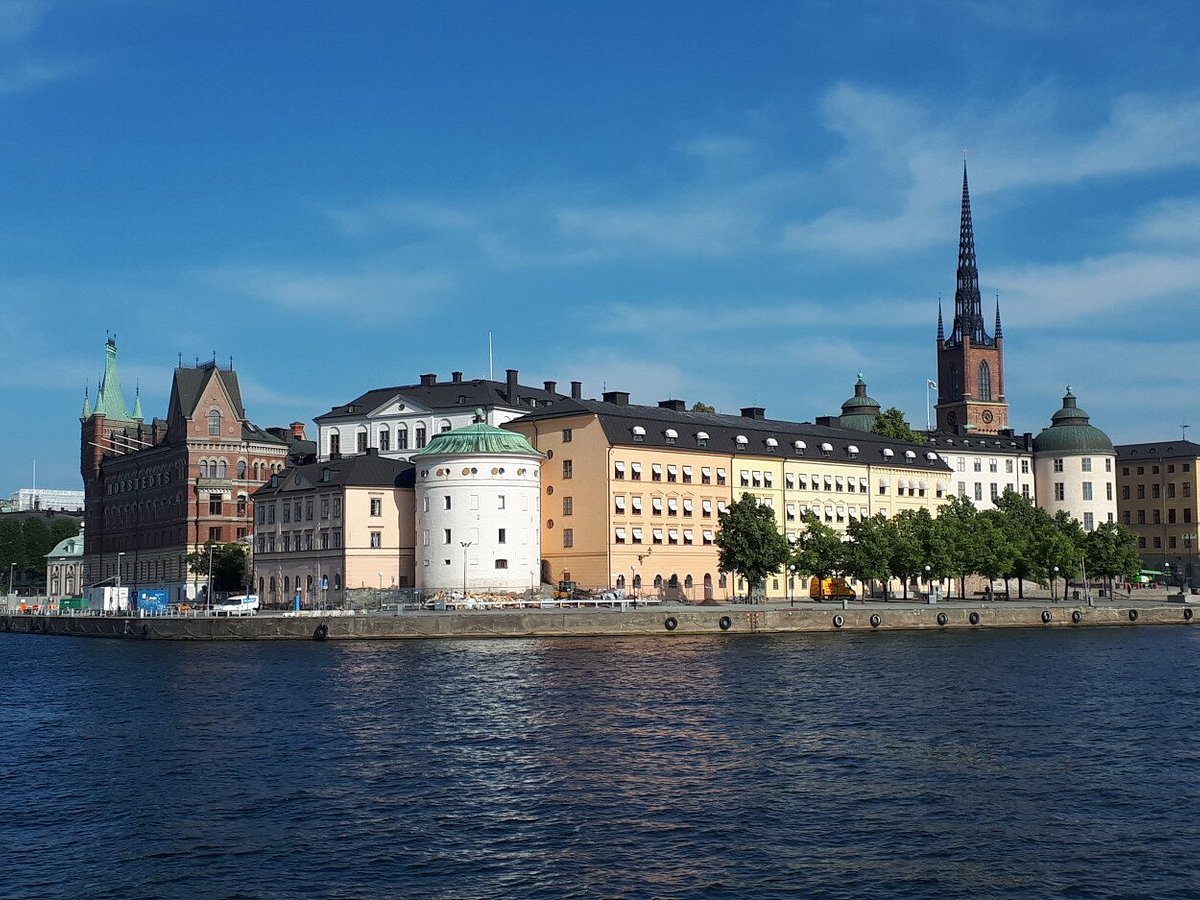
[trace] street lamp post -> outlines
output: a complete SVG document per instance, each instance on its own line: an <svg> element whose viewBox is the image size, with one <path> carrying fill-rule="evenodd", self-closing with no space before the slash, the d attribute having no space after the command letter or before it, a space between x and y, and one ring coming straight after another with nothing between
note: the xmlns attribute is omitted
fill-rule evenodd
<svg viewBox="0 0 1200 900"><path fill-rule="evenodd" d="M213 542L210 540L208 544L208 572L207 595L207 605L210 613L213 605L213 575L212 571L213 565Z"/></svg>
<svg viewBox="0 0 1200 900"><path fill-rule="evenodd" d="M788 581L789 603L790 606L794 607L794 583L796 568L794 565L788 565Z"/></svg>
<svg viewBox="0 0 1200 900"><path fill-rule="evenodd" d="M1052 569L1052 580L1051 584L1052 598L1052 602L1057 602L1057 592L1056 583L1059 571L1059 567L1056 564Z"/></svg>
<svg viewBox="0 0 1200 900"><path fill-rule="evenodd" d="M474 543L470 541L461 541L460 544L463 549L463 598L465 601L467 594L467 571L468 557L467 550Z"/></svg>
<svg viewBox="0 0 1200 900"><path fill-rule="evenodd" d="M928 563L924 566L924 570L927 584L927 593L932 593L931 576L931 567Z"/></svg>
<svg viewBox="0 0 1200 900"><path fill-rule="evenodd" d="M9 590L8 592L10 596L14 595L15 569L16 562L12 562L10 565Z"/></svg>

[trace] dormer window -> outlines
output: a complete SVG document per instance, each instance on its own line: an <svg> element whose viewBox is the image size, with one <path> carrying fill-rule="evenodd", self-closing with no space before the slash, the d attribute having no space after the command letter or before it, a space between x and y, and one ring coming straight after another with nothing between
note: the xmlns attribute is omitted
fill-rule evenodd
<svg viewBox="0 0 1200 900"><path fill-rule="evenodd" d="M768 437L765 442L768 453L774 453L778 446L778 441L773 437Z"/></svg>
<svg viewBox="0 0 1200 900"><path fill-rule="evenodd" d="M859 454L859 448L855 445L849 445L847 448L847 453L850 458L856 458Z"/></svg>
<svg viewBox="0 0 1200 900"><path fill-rule="evenodd" d="M926 459L931 462L938 460L938 455L934 452L930 451L926 453Z"/></svg>
<svg viewBox="0 0 1200 900"><path fill-rule="evenodd" d="M916 459L916 453L911 450L905 450L905 456L906 460L911 461Z"/></svg>
<svg viewBox="0 0 1200 900"><path fill-rule="evenodd" d="M833 446L828 442L820 444L820 448L822 455L826 457L831 457L833 450Z"/></svg>
<svg viewBox="0 0 1200 900"><path fill-rule="evenodd" d="M707 447L709 439L709 435L706 431L701 431L696 433L697 446L702 447Z"/></svg>
<svg viewBox="0 0 1200 900"><path fill-rule="evenodd" d="M634 426L632 429L632 434L634 442L644 442L645 432L646 434L645 428L641 426Z"/></svg>
<svg viewBox="0 0 1200 900"><path fill-rule="evenodd" d="M666 444L673 445L677 443L678 433L676 429L667 428L664 433Z"/></svg>
<svg viewBox="0 0 1200 900"><path fill-rule="evenodd" d="M738 434L735 438L735 441L739 450L745 449L748 443L747 436Z"/></svg>
<svg viewBox="0 0 1200 900"><path fill-rule="evenodd" d="M888 459L893 458L894 454L893 450L889 448L885 448L881 451L883 456Z"/></svg>
<svg viewBox="0 0 1200 900"><path fill-rule="evenodd" d="M331 479L331 470L327 467L322 470L321 481L324 482L329 482Z"/></svg>
<svg viewBox="0 0 1200 900"><path fill-rule="evenodd" d="M802 440L796 440L793 445L797 455L802 456L807 448L806 442Z"/></svg>

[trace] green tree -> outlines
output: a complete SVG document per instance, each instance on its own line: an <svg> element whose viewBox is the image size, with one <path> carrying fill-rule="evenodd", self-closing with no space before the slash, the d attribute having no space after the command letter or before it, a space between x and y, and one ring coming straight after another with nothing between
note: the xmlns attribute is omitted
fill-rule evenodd
<svg viewBox="0 0 1200 900"><path fill-rule="evenodd" d="M846 559L844 571L863 582L878 581L886 583L890 575L891 544L893 537L893 530L888 520L879 513L868 519L851 519L846 530L851 542L846 546Z"/></svg>
<svg viewBox="0 0 1200 900"><path fill-rule="evenodd" d="M30 515L25 519L22 527L25 541L25 559L17 566L24 569L24 582L35 588L40 588L45 585L46 563L46 556L53 548L55 543L45 519L39 515Z"/></svg>
<svg viewBox="0 0 1200 900"><path fill-rule="evenodd" d="M691 411L696 412L713 414L717 413L715 407L706 403L699 401L695 401L691 407Z"/></svg>
<svg viewBox="0 0 1200 900"><path fill-rule="evenodd" d="M821 522L811 511L802 517L802 529L797 534L797 538L790 562L801 575L818 578L818 600L823 596L824 580L843 571L847 561L847 545L843 543L840 532Z"/></svg>
<svg viewBox="0 0 1200 900"><path fill-rule="evenodd" d="M979 536L978 556L975 570L990 582L1006 577L1013 570L1015 550L1007 535L1005 521L1002 513L996 509L989 509L979 513L976 524Z"/></svg>
<svg viewBox="0 0 1200 900"><path fill-rule="evenodd" d="M80 530L79 522L69 517L57 516L52 521L50 525L51 538L53 542L52 547L65 539L77 536Z"/></svg>
<svg viewBox="0 0 1200 900"><path fill-rule="evenodd" d="M223 544L210 542L200 551L189 553L186 557L190 572L202 576L208 577L211 551L212 592L235 592L243 589L247 580L247 556L245 547L239 543L229 543Z"/></svg>
<svg viewBox="0 0 1200 900"><path fill-rule="evenodd" d="M905 418L903 412L895 407L891 407L878 415L872 428L873 433L901 441L920 444L926 443L926 436L913 430Z"/></svg>
<svg viewBox="0 0 1200 900"><path fill-rule="evenodd" d="M933 518L926 508L902 510L891 520L893 532L889 565L892 574L903 579L904 598L907 599L908 584L914 578L919 579L925 575L925 566L929 564L931 574L937 573L938 569L929 554Z"/></svg>
<svg viewBox="0 0 1200 900"><path fill-rule="evenodd" d="M947 576L959 578L959 598L965 598L965 586L967 577L976 572L983 553L982 534L979 525L979 514L971 500L965 497L953 496L940 507L938 517L932 521L930 532L930 550L929 554L931 571L939 577Z"/></svg>
<svg viewBox="0 0 1200 900"><path fill-rule="evenodd" d="M1141 560L1137 550L1135 535L1123 525L1106 521L1086 536L1086 546L1087 575L1103 579L1111 596L1114 578L1128 579L1136 575L1141 567Z"/></svg>
<svg viewBox="0 0 1200 900"><path fill-rule="evenodd" d="M22 570L26 559L26 549L24 532L20 522L13 515L2 515L0 519L0 575L2 575L10 593L14 591L14 584L22 581L21 573L15 570Z"/></svg>
<svg viewBox="0 0 1200 900"><path fill-rule="evenodd" d="M744 493L741 498L719 514L719 527L715 540L719 553L720 571L734 573L745 579L751 594L768 575L779 570L787 560L789 552L788 542L777 526L774 512L770 507L760 504L752 494Z"/></svg>
<svg viewBox="0 0 1200 900"><path fill-rule="evenodd" d="M1033 550L1035 532L1046 516L1045 512L1035 507L1030 499L1010 490L1005 490L995 502L1001 537L1011 553L1011 565L1004 575L1007 593L1011 593L1009 582L1012 577L1018 579L1018 596L1023 599L1024 579L1035 577L1035 564Z"/></svg>

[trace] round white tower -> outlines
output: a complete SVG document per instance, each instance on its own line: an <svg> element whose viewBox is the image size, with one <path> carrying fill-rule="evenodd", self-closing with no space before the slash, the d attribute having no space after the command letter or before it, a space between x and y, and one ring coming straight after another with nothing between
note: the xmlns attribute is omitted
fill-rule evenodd
<svg viewBox="0 0 1200 900"><path fill-rule="evenodd" d="M517 593L538 586L540 575L540 466L542 457L522 435L479 422L437 435L410 459L416 467L416 585L425 591L462 590L472 593Z"/></svg>

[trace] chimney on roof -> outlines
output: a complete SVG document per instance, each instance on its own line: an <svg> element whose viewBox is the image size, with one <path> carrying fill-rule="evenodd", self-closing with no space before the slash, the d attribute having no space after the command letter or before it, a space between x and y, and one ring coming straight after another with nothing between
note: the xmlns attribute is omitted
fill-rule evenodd
<svg viewBox="0 0 1200 900"><path fill-rule="evenodd" d="M437 378L436 374L430 373L420 375L420 382L421 386L431 386L436 384Z"/></svg>
<svg viewBox="0 0 1200 900"><path fill-rule="evenodd" d="M509 405L514 406L518 405L519 401L518 384L518 370L514 369L506 369L506 389L505 393L506 399Z"/></svg>
<svg viewBox="0 0 1200 900"><path fill-rule="evenodd" d="M603 402L621 406L629 406L629 393L620 391L607 391L602 394Z"/></svg>
<svg viewBox="0 0 1200 900"><path fill-rule="evenodd" d="M657 404L660 408L667 409L679 412L686 411L686 402L682 400L673 399L661 401Z"/></svg>
<svg viewBox="0 0 1200 900"><path fill-rule="evenodd" d="M544 388L546 392L551 393L556 393L556 382L548 380L544 382Z"/></svg>
<svg viewBox="0 0 1200 900"><path fill-rule="evenodd" d="M759 407L746 407L741 409L741 416L746 418L758 420L765 420L765 408Z"/></svg>
<svg viewBox="0 0 1200 900"><path fill-rule="evenodd" d="M297 421L290 423L291 435L292 438L299 441L306 440L305 433L305 423Z"/></svg>
<svg viewBox="0 0 1200 900"><path fill-rule="evenodd" d="M571 381L571 395L572 399L578 400L582 399L582 383L579 381Z"/></svg>
<svg viewBox="0 0 1200 900"><path fill-rule="evenodd" d="M452 374L452 383L457 384L462 382L462 378L463 374L461 371L453 371Z"/></svg>

